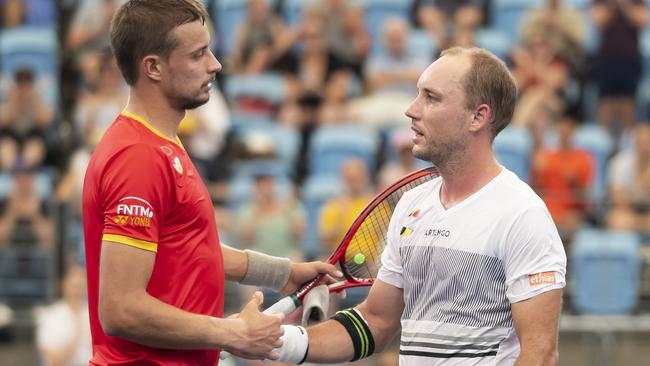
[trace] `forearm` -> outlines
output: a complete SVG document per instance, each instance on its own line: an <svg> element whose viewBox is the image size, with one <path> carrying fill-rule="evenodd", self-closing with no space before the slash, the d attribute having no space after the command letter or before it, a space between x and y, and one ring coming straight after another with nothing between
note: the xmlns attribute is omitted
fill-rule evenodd
<svg viewBox="0 0 650 366"><path fill-rule="evenodd" d="M330 320L308 329L309 339L309 351L307 357L308 361L318 363L343 362L350 361L354 355L354 349L352 339L350 335L342 324L334 320ZM371 333L374 345L374 353L378 353L385 349L390 343L394 337L399 327L399 321L393 317L386 317L379 314L373 314L368 307L368 305L365 301L356 308L363 316ZM338 352L331 352L335 349Z"/></svg>
<svg viewBox="0 0 650 366"><path fill-rule="evenodd" d="M353 345L349 335L343 326L335 320L329 320L308 329L309 340L309 344L307 357L307 361L317 363L336 363L349 361L353 358L354 352ZM331 351L336 349L336 352Z"/></svg>
<svg viewBox="0 0 650 366"><path fill-rule="evenodd" d="M190 313L165 303L143 292L143 294L137 296L133 295L120 297L121 301L113 303L100 302L100 321L106 334L126 339L144 345L158 348L179 349L206 349L223 348L229 344L229 332L233 332L235 328L226 323L233 320L221 319L204 315Z"/></svg>
<svg viewBox="0 0 650 366"><path fill-rule="evenodd" d="M291 273L291 261L287 258L269 256L265 254L249 250L243 251L222 244L226 279L237 281L243 284L269 288L280 291L286 285Z"/></svg>
<svg viewBox="0 0 650 366"><path fill-rule="evenodd" d="M224 262L224 268L226 279L230 281L241 281L244 277L248 269L248 260L247 256L245 252L241 250L233 248L221 242L221 246Z"/></svg>

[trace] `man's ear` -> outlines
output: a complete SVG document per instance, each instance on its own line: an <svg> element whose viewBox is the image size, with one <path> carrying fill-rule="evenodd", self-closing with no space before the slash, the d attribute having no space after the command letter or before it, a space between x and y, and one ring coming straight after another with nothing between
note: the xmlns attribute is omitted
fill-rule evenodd
<svg viewBox="0 0 650 366"><path fill-rule="evenodd" d="M477 132L480 130L488 128L493 119L492 109L489 105L485 104L481 104L474 110L474 117L471 123L470 128L471 132Z"/></svg>
<svg viewBox="0 0 650 366"><path fill-rule="evenodd" d="M148 55L143 58L141 65L142 65L144 76L156 81L161 81L161 68L160 57L156 55Z"/></svg>

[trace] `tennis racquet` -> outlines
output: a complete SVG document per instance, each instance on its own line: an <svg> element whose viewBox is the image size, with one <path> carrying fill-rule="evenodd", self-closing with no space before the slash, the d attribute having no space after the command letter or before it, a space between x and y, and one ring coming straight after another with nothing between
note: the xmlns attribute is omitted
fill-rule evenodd
<svg viewBox="0 0 650 366"><path fill-rule="evenodd" d="M380 265L381 255L386 244L388 227L390 219L397 203L405 192L438 176L437 168L428 167L406 175L377 195L369 202L352 224L336 250L329 258L327 262L334 265L338 263L345 279L328 286L330 292L338 292L348 288L362 286L371 286L376 278ZM265 314L281 313L288 315L297 309L308 292L320 284L325 275L320 275L303 285L297 292L283 298L265 310Z"/></svg>
<svg viewBox="0 0 650 366"><path fill-rule="evenodd" d="M438 170L434 167L429 167L411 173L403 177L373 198L366 206L351 225L338 247L326 262L334 265L338 263L345 279L328 286L329 292L338 292L351 287L369 286L373 284L379 270L381 255L386 244L389 221L398 202L405 192L438 176ZM262 312L266 314L282 313L287 316L300 307L306 294L321 283L326 275L319 275L305 284L296 292L283 298ZM221 352L222 360L228 356L228 352Z"/></svg>

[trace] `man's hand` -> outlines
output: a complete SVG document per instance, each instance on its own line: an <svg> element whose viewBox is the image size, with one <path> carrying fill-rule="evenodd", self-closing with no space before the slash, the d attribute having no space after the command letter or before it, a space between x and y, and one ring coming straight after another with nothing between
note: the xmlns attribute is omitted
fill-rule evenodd
<svg viewBox="0 0 650 366"><path fill-rule="evenodd" d="M316 262L300 263L291 263L291 273L288 281L281 292L283 295L287 295L296 291L305 283L321 274L327 275L323 283L328 284L336 282L339 279L344 275L338 270L336 266L320 261L314 261Z"/></svg>
<svg viewBox="0 0 650 366"><path fill-rule="evenodd" d="M280 326L284 318L282 314L265 315L260 312L259 307L263 302L263 294L258 291L253 296L250 302L246 304L240 313L229 317L229 325L232 339L228 341L225 350L236 356L248 359L254 359L258 360L265 359L275 360L279 356L272 350L281 346L282 342L280 338L284 332Z"/></svg>

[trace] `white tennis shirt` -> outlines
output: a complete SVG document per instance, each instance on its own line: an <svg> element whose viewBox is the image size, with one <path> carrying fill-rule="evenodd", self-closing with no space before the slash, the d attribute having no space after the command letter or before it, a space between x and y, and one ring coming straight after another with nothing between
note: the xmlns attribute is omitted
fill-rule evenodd
<svg viewBox="0 0 650 366"><path fill-rule="evenodd" d="M437 178L405 193L399 202L390 221L387 246L383 254L378 279L398 288L403 288L405 308L401 318L400 366L441 365L512 365L519 354L520 346L513 326L511 304L565 285L566 256L556 228L542 200L513 173L503 168L499 175L478 191L457 205L447 210L440 203L441 178Z"/></svg>

